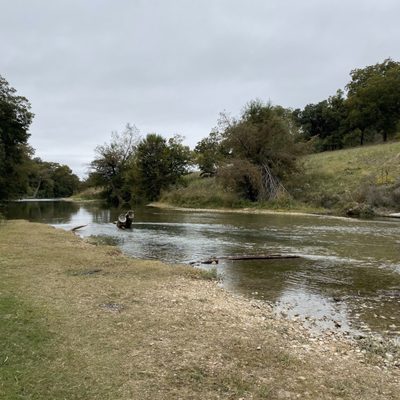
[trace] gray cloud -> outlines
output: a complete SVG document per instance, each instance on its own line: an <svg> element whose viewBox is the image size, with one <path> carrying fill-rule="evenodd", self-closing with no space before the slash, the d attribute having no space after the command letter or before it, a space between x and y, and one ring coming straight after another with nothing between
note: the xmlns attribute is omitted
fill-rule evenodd
<svg viewBox="0 0 400 400"><path fill-rule="evenodd" d="M143 133L157 132L166 136L178 133L184 135L191 147L215 125L219 112L225 109L235 114L251 99L259 98L289 107L302 107L306 104L324 99L346 84L351 69L379 62L388 57L398 59L398 50L400 2L388 0L375 1L369 0L306 0L301 2L294 0L241 0L108 0L15 0L11 2L1 0L0 25L1 52L0 73L16 88L31 101L36 117L31 129L31 143L41 158L68 164L81 175L92 158L95 146L109 140L111 131L121 130L127 122L135 123Z"/></svg>

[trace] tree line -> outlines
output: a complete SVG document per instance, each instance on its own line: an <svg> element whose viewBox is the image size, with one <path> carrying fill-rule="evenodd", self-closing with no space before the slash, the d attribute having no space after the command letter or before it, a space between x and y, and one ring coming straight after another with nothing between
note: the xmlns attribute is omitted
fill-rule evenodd
<svg viewBox="0 0 400 400"><path fill-rule="evenodd" d="M0 76L0 201L24 197L44 198L65 197L71 196L80 186L79 178L74 174L68 166L52 162L46 162L34 156L34 149L29 145L28 140L30 136L29 131L34 115L31 111L31 104L25 97L18 95L15 89L9 85L6 79Z"/></svg>
<svg viewBox="0 0 400 400"><path fill-rule="evenodd" d="M293 174L300 173L298 157L308 152L333 150L379 142L384 142L395 137L399 129L400 113L400 63L388 59L381 63L350 71L350 81L343 90L338 90L336 94L316 104L308 104L302 109L293 110L256 100L248 103L237 118L222 113L217 125L208 136L198 142L193 151L183 145L181 139L173 138L168 141L155 133L141 140L135 127L128 126L122 135L115 134L110 144L96 148L97 158L91 163L92 171L90 178L93 183L104 186L106 198L115 203L143 200L156 200L160 195L161 191L182 181L182 177L189 172L192 165L198 168L202 177L214 176L225 188L238 194L240 198L251 201L273 200L282 195L289 196L284 182Z"/></svg>
<svg viewBox="0 0 400 400"><path fill-rule="evenodd" d="M158 134L152 133L141 139L138 129L134 126L128 124L122 133L113 132L110 143L98 146L95 148L96 157L91 163L91 172L88 179L88 186L100 186L104 188L104 197L111 203L115 205L126 203L139 203L145 200L149 201L156 200L159 196L162 190L178 183L182 176L188 173L192 161L191 152L188 146L182 144L183 138L177 135L168 140Z"/></svg>
<svg viewBox="0 0 400 400"><path fill-rule="evenodd" d="M295 110L256 100L247 104L237 118L222 112L216 127L206 137L199 141L193 150L183 144L183 138L176 135L168 140L154 132L142 137L136 127L128 124L122 133L112 133L110 142L96 147L95 158L90 165L90 172L85 185L103 187L103 197L113 204L134 203L157 200L162 192L172 186L182 184L184 176L198 168L202 177L216 177L223 187L238 194L241 198L251 201L273 200L282 195L289 196L285 183L289 177L301 172L299 168L298 157L308 152L334 150L395 139L399 130L400 116L400 63L387 59L380 63L351 71L349 83L327 99ZM18 196L23 192L35 196L66 196L79 186L79 182L68 167L46 162L33 157L33 151L27 141L29 137L28 129L33 117L28 100L20 96L1 78L0 87L0 199Z"/></svg>
<svg viewBox="0 0 400 400"><path fill-rule="evenodd" d="M332 96L315 104L308 104L302 109L297 109L293 111L294 118L300 129L305 140L314 138L316 151L336 150L348 147L361 146L365 144L384 142L395 137L399 130L400 114L400 63L388 58L381 63L350 71L351 79L344 89L340 89Z"/></svg>

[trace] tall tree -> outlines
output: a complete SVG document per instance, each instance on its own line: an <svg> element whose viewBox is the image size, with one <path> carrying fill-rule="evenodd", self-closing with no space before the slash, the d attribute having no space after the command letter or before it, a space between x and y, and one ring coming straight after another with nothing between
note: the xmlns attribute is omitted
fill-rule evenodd
<svg viewBox="0 0 400 400"><path fill-rule="evenodd" d="M306 140L315 138L316 149L320 151L341 149L343 146L343 136L346 129L346 120L348 112L343 91L338 90L336 94L316 104L309 104L305 106L303 110L296 110L293 112L295 119L301 128L302 134Z"/></svg>
<svg viewBox="0 0 400 400"><path fill-rule="evenodd" d="M173 184L177 183L180 178L188 172L188 167L191 160L191 153L188 147L183 145L181 137L176 136L168 140L157 134L148 134L139 144L137 150L134 174L135 189L140 196L148 200L154 200L158 198L162 190Z"/></svg>
<svg viewBox="0 0 400 400"><path fill-rule="evenodd" d="M131 190L129 186L129 172L132 167L135 154L140 137L138 129L134 126L127 124L126 129L120 134L113 131L110 144L105 144L95 147L96 158L91 163L91 179L96 185L104 187L108 201L116 205L125 203L130 201L131 195Z"/></svg>
<svg viewBox="0 0 400 400"><path fill-rule="evenodd" d="M389 58L380 63L351 71L351 80L346 87L348 94L348 101L349 115L348 120L349 126L353 129L358 129L361 133L360 144L364 143L364 135L366 130L374 130L381 135L384 142L396 132L400 119L400 63L394 61Z"/></svg>
<svg viewBox="0 0 400 400"><path fill-rule="evenodd" d="M29 197L38 198L53 198L68 197L70 196L79 189L80 183L79 179L67 165L62 165L58 163L42 161L40 158L35 158L28 162L29 168L29 190L27 194Z"/></svg>
<svg viewBox="0 0 400 400"><path fill-rule="evenodd" d="M26 191L27 185L27 172L23 165L33 151L28 145L28 139L30 135L28 131L34 115L31 111L31 106L29 102L25 97L17 95L15 89L10 86L6 80L0 75L0 200L3 199L13 198L21 195Z"/></svg>
<svg viewBox="0 0 400 400"><path fill-rule="evenodd" d="M194 150L195 161L199 168L201 172L201 177L207 177L214 176L217 172L218 168L223 161L228 155L226 150L222 144L222 137L216 128L205 138L198 142Z"/></svg>
<svg viewBox="0 0 400 400"><path fill-rule="evenodd" d="M280 107L275 107L270 104L264 104L259 101L253 101L247 105L239 119L230 119L225 123L226 127L223 133L224 145L229 151L231 161L225 166L224 174L225 178L230 169L232 175L238 176L238 170L242 171L241 188L241 193L249 193L249 199L274 199L283 189L282 180L297 169L296 159L304 149L304 145L298 141L298 132L291 118L291 113ZM248 185L245 189L243 184ZM244 173L247 168L248 172Z"/></svg>

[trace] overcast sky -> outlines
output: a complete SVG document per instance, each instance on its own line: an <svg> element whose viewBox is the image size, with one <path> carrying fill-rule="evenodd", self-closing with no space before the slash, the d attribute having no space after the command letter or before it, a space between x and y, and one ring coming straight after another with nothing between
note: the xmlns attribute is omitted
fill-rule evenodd
<svg viewBox="0 0 400 400"><path fill-rule="evenodd" d="M236 116L248 101L257 98L287 107L298 107L327 98L348 82L351 69L381 62L386 58L400 59L400 0L96 0L0 0L0 74L31 102L35 118L31 128L30 143L42 159L67 164L80 176L84 175L98 145L109 141L112 131L122 131L127 122L137 125L143 136L151 131L169 137L177 133L186 137L186 143L192 147L215 126L219 112L226 110Z"/></svg>

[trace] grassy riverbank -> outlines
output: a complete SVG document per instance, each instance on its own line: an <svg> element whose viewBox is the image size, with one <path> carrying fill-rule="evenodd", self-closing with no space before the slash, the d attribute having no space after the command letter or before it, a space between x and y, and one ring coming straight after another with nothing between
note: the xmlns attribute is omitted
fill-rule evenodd
<svg viewBox="0 0 400 400"><path fill-rule="evenodd" d="M235 297L227 293L197 270L187 267L168 266L158 262L134 260L123 256L115 247L97 246L83 241L71 233L38 224L21 221L0 223L0 399L272 399L399 399L400 373L397 367L383 368L372 355L360 353L353 342L331 336L320 340L312 337L296 323L275 318L267 305Z"/></svg>
<svg viewBox="0 0 400 400"><path fill-rule="evenodd" d="M243 208L266 209L281 211L292 211L326 213L344 215L350 209L359 209L362 213L374 209L379 212L383 209L399 211L400 189L400 142L391 143L313 154L303 157L300 161L302 171L284 184L292 196L282 196L278 200L261 203L253 203L240 200L236 194L227 190L214 178L200 178L198 174L193 174L187 177L184 186L163 193L160 202L177 206L193 208Z"/></svg>

